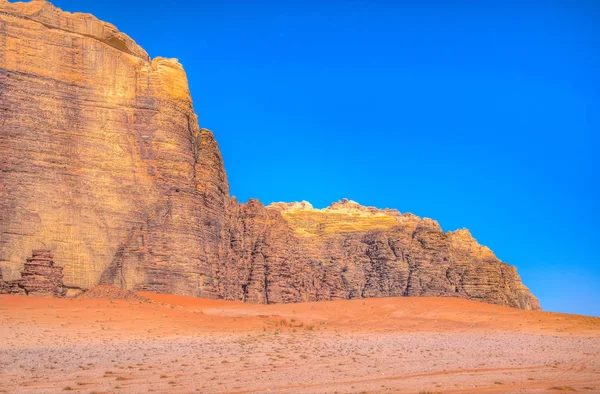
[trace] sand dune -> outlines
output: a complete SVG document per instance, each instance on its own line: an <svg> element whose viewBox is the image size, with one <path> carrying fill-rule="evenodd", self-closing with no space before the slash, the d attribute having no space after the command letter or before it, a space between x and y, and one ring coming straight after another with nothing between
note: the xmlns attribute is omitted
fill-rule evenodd
<svg viewBox="0 0 600 394"><path fill-rule="evenodd" d="M234 392L238 393L259 392L346 393L379 392L434 393L573 392L600 393L600 318L514 309L454 298L391 298L295 304L259 305L147 293L140 294L151 300L51 299L2 295L0 302L0 392L15 393L80 392L84 393L141 392Z"/></svg>

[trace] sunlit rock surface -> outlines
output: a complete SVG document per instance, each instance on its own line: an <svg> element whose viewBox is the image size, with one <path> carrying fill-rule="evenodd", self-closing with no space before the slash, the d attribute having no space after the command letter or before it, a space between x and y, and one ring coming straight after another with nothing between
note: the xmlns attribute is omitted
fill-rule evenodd
<svg viewBox="0 0 600 394"><path fill-rule="evenodd" d="M26 3L0 2L0 128L0 263L5 279L16 279L32 249L53 249L56 263L63 267L65 285L88 288L100 282L126 287L193 295L215 296L210 292L213 279L212 263L223 253L220 249L228 186L218 147L210 131L199 129L182 66L174 59L150 59L144 50L110 24L98 20L91 15L64 13L43 0Z"/></svg>

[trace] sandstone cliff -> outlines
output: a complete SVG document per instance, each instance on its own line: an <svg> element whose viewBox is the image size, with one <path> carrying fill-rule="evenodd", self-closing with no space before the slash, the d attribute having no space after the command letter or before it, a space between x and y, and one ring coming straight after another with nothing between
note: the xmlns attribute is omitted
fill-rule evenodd
<svg viewBox="0 0 600 394"><path fill-rule="evenodd" d="M412 214L366 207L345 199L321 210L315 209L308 203L274 203L267 207L254 200L242 205L232 202L229 221L230 257L219 277L219 293L226 299L259 302L289 302L395 296L446 296L466 298L526 309L540 309L538 301L521 282L515 268L501 261L486 247L479 245L466 229L444 233L436 221L426 218L422 219Z"/></svg>
<svg viewBox="0 0 600 394"><path fill-rule="evenodd" d="M150 59L145 51L111 25L88 15L62 12L46 2L12 3L0 1L0 213L0 263L5 279L16 279L33 248L53 249L57 263L63 267L65 285L88 288L100 282L131 288L145 288L157 291L209 296L212 279L212 264L221 254L223 220L229 195L227 181L218 147L210 131L199 128L182 66L174 59Z"/></svg>
<svg viewBox="0 0 600 394"><path fill-rule="evenodd" d="M378 210L345 200L319 211L306 203L279 203L266 207L254 199L243 205L229 198L228 183L218 146L211 131L199 128L183 68L175 59L149 58L145 51L113 26L89 15L64 13L47 2L13 3L0 0L0 269L5 281L19 280L27 257L37 248L52 250L56 264L63 269L65 287L87 289L98 284L141 290L266 303L386 296L456 296L527 309L539 308L538 302L522 284L514 268L498 260L490 250L479 245L466 230L444 233L435 221L391 210Z"/></svg>

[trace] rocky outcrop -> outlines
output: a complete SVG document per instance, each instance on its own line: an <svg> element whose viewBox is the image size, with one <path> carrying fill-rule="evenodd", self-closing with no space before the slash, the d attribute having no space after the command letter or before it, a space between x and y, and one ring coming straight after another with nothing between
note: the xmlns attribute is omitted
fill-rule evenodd
<svg viewBox="0 0 600 394"><path fill-rule="evenodd" d="M0 282L0 293L5 294L19 294L52 297L62 297L66 295L67 291L63 283L63 268L54 265L53 256L52 252L48 250L33 250L32 257L28 258L21 273L21 279L9 281L4 281Z"/></svg>
<svg viewBox="0 0 600 394"><path fill-rule="evenodd" d="M32 257L27 259L21 274L22 279L20 281L19 286L22 287L27 295L46 296L62 297L67 294L63 282L63 267L55 266L52 252L48 250L33 250Z"/></svg>
<svg viewBox="0 0 600 394"><path fill-rule="evenodd" d="M290 302L388 296L456 296L527 309L539 308L537 301L522 284L514 268L498 260L489 249L479 245L466 230L444 233L435 221L388 209L382 210L343 200L319 211L307 203L277 203L266 207L254 199L243 205L229 198L229 188L221 154L213 133L198 126L184 70L176 59L150 58L143 49L113 26L90 15L65 13L43 0L17 4L0 0L0 269L3 275L0 287L8 292L22 289L13 285L38 276L22 263L33 249L52 249L56 266L37 265L36 270L62 269L65 287L76 293L96 285L261 303Z"/></svg>

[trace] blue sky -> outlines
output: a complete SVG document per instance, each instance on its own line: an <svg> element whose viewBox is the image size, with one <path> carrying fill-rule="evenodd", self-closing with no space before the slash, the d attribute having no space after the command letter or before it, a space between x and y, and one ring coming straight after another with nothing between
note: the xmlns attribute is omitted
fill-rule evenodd
<svg viewBox="0 0 600 394"><path fill-rule="evenodd" d="M366 205L395 208L438 220L445 231L467 227L481 243L489 246L503 260L516 265L523 279L547 310L600 316L599 186L600 76L600 3L593 1L460 1L173 1L106 0L99 2L55 0L54 4L67 11L90 12L131 36L153 56L177 57L185 67L201 126L212 129L220 143L233 194L243 201L255 196L264 202L306 200L321 208L345 196Z"/></svg>

